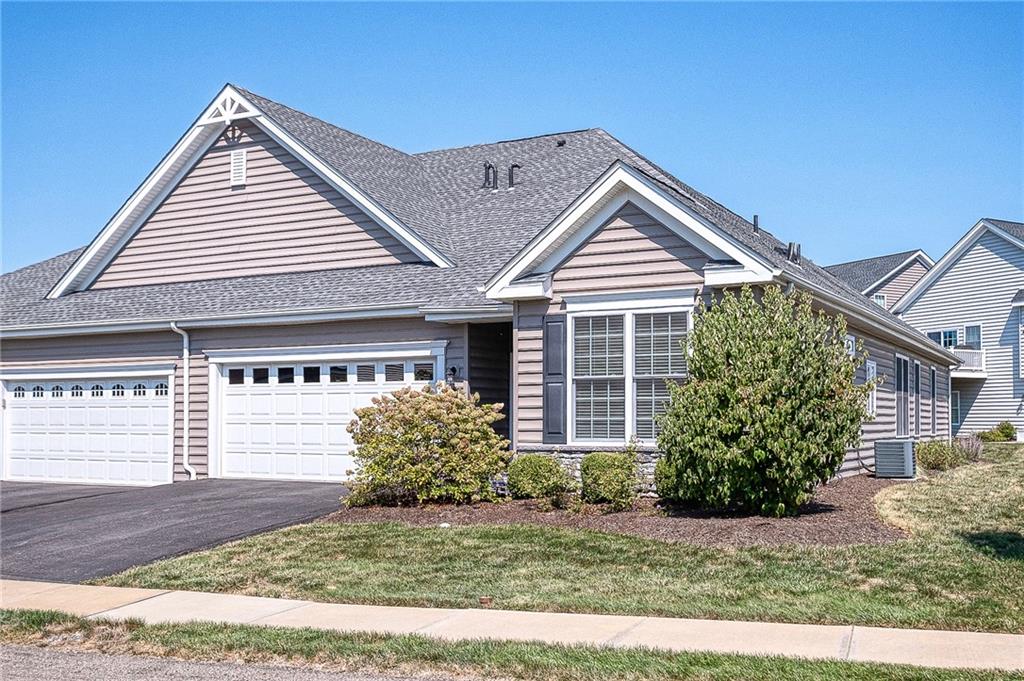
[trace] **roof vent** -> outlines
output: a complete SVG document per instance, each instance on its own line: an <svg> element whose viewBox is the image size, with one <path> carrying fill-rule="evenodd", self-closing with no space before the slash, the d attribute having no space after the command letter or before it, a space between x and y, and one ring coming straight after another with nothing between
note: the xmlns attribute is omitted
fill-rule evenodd
<svg viewBox="0 0 1024 681"><path fill-rule="evenodd" d="M789 242L787 250L787 259L791 262L799 264L801 256L801 248L799 243L793 242Z"/></svg>
<svg viewBox="0 0 1024 681"><path fill-rule="evenodd" d="M759 231L759 217L756 213L753 216L753 223L752 221L754 233Z"/></svg>
<svg viewBox="0 0 1024 681"><path fill-rule="evenodd" d="M556 147L563 147L566 145L566 141L564 139L560 139L556 141Z"/></svg>
<svg viewBox="0 0 1024 681"><path fill-rule="evenodd" d="M517 163L513 163L509 168L508 173L508 188L511 189L515 186L515 171L521 168L521 165Z"/></svg>
<svg viewBox="0 0 1024 681"><path fill-rule="evenodd" d="M498 189L497 172L496 167L492 164L488 162L484 162L484 180L482 188Z"/></svg>

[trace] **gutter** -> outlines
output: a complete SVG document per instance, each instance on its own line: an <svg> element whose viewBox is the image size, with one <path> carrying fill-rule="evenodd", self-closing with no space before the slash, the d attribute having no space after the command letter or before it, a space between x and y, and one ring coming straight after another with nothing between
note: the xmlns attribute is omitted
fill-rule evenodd
<svg viewBox="0 0 1024 681"><path fill-rule="evenodd" d="M182 336L183 380L183 438L182 442L183 466L191 480L197 480L197 470L189 464L190 429L190 338L188 332L180 328L175 322L170 321L170 329Z"/></svg>
<svg viewBox="0 0 1024 681"><path fill-rule="evenodd" d="M948 369L961 363L956 356L935 345L922 334L919 338L917 333L904 328L883 316L873 312L854 307L842 298L826 291L801 277L793 275L790 271L785 271L782 276L814 292L819 298L828 302L838 309L842 310L847 316L864 321L873 322L898 335L924 354L933 357L941 357L948 362Z"/></svg>

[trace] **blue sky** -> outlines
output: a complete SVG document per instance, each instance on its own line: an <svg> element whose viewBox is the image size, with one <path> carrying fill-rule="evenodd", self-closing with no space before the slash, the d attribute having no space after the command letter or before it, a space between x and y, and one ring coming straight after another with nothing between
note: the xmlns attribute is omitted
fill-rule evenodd
<svg viewBox="0 0 1024 681"><path fill-rule="evenodd" d="M597 5L111 4L2 4L2 268L9 271L88 243L227 80L403 150L416 151L596 126L605 128L687 182L745 216L760 213L762 225L823 264L920 247L938 257L981 216L1024 220L1024 4L753 4Z"/></svg>

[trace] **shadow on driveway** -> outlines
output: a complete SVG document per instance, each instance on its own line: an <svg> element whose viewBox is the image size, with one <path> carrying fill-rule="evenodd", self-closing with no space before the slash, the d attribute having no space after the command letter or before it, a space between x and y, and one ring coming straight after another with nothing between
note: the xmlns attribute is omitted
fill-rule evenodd
<svg viewBox="0 0 1024 681"><path fill-rule="evenodd" d="M3 482L0 486L0 575L6 578L70 582L78 582L113 574L134 566L215 546L239 538L315 519L338 509L344 489L340 484L273 481L209 479L149 487L123 487Z"/></svg>

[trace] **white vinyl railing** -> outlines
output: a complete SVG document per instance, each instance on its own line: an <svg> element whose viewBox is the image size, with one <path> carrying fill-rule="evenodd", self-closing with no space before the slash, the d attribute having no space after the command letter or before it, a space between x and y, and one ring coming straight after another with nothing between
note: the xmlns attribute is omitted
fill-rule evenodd
<svg viewBox="0 0 1024 681"><path fill-rule="evenodd" d="M962 363L958 370L965 371L983 371L985 368L985 351L972 349L960 348L953 348L952 353L958 357Z"/></svg>

